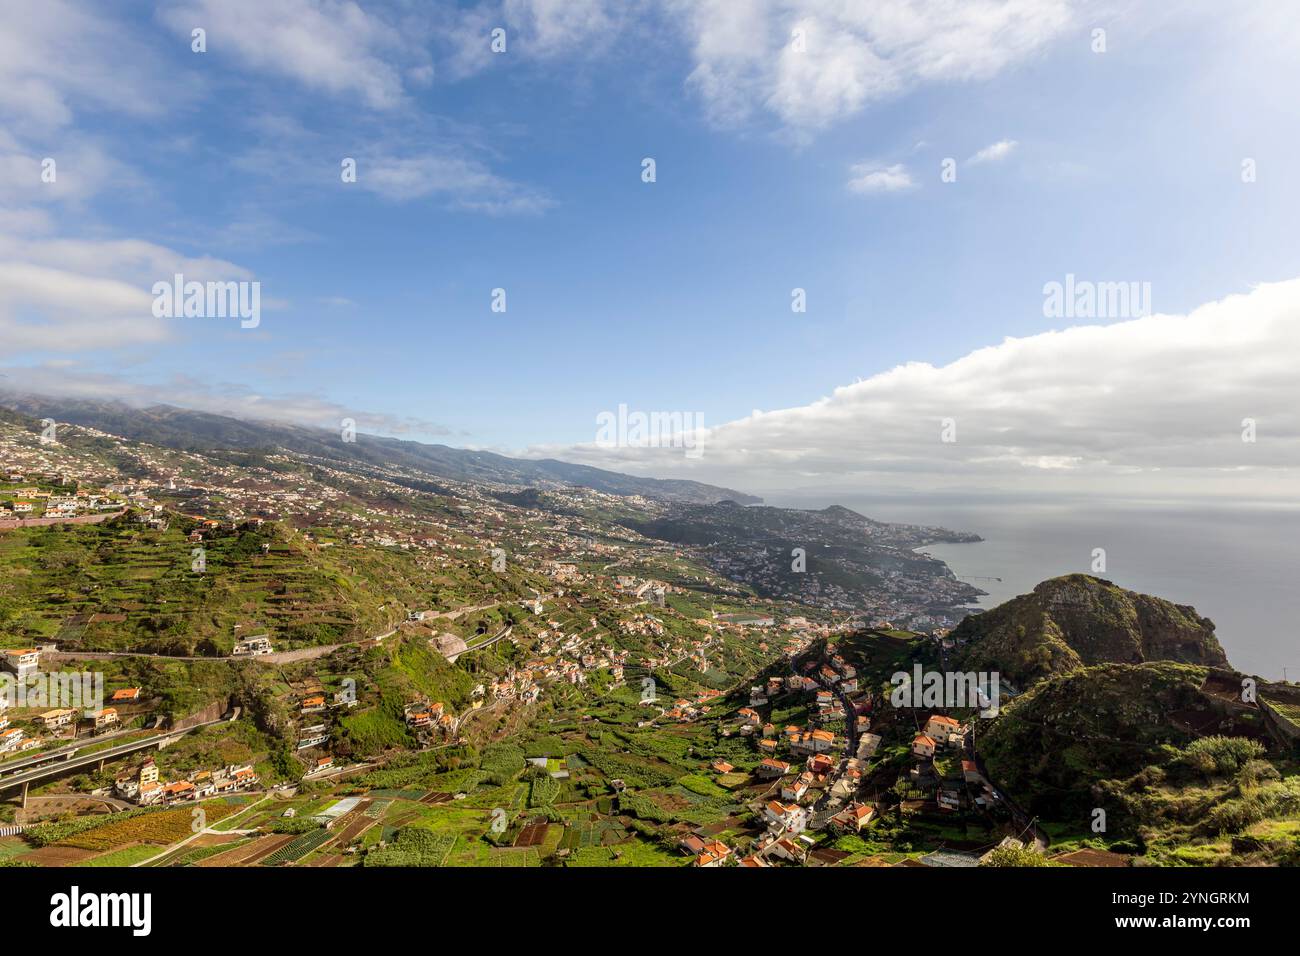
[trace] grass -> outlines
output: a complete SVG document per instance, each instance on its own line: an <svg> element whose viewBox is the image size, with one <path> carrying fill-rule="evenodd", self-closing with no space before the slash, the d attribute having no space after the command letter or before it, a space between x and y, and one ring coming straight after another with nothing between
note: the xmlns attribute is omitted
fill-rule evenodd
<svg viewBox="0 0 1300 956"><path fill-rule="evenodd" d="M156 845L146 844L138 844L133 846L124 847L74 864L79 867L129 867L158 855L159 849Z"/></svg>
<svg viewBox="0 0 1300 956"><path fill-rule="evenodd" d="M670 867L687 865L689 861L685 856L670 852L652 843L637 839L614 846L588 846L574 850L566 861L566 865L572 867Z"/></svg>

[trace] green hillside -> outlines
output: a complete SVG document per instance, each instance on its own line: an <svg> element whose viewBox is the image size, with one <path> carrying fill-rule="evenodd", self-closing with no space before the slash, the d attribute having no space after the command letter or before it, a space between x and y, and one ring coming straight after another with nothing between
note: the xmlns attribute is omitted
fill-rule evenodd
<svg viewBox="0 0 1300 956"><path fill-rule="evenodd" d="M1210 666L1227 666L1227 659L1214 633L1213 622L1197 614L1193 608L1119 588L1110 582L1089 575L1077 574L1050 579L1036 586L1032 592L962 621L951 634L960 647L956 667L967 670L1000 672L1003 678L1018 687L1086 665L1166 660Z"/></svg>

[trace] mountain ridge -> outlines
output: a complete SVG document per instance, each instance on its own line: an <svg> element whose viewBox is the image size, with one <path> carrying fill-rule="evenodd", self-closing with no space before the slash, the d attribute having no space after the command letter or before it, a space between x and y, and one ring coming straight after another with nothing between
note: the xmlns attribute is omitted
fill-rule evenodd
<svg viewBox="0 0 1300 956"><path fill-rule="evenodd" d="M245 419L161 403L141 408L120 402L62 398L0 391L0 405L19 413L90 427L119 436L184 451L208 452L217 451L263 452L281 449L335 461L411 468L448 480L491 482L505 485L554 487L574 484L622 496L640 495L673 501L711 503L729 499L743 505L756 504L762 499L744 492L685 479L644 478L554 459L518 459L494 453L359 433L348 443L326 429L275 422Z"/></svg>

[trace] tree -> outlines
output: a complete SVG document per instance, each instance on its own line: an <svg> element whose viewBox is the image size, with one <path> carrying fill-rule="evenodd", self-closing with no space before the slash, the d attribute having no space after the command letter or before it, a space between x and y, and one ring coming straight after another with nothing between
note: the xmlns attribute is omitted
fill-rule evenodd
<svg viewBox="0 0 1300 956"><path fill-rule="evenodd" d="M980 866L993 867L1044 867L1061 865L1052 862L1033 850L1026 847L1000 846L992 851L981 861Z"/></svg>

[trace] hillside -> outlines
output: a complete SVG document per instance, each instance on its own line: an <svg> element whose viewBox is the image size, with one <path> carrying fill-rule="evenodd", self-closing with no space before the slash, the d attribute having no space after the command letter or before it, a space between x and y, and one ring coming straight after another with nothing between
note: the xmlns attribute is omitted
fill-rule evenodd
<svg viewBox="0 0 1300 956"><path fill-rule="evenodd" d="M708 503L729 499L749 504L761 500L741 492L688 480L643 478L551 459L516 459L488 452L374 436L358 431L353 442L342 442L337 432L280 423L244 420L165 405L137 408L114 402L100 402L0 392L0 404L30 416L91 427L110 434L163 447L194 452L289 452L328 460L338 465L398 467L449 480L549 487L576 485L616 495L639 495L686 502Z"/></svg>
<svg viewBox="0 0 1300 956"><path fill-rule="evenodd" d="M1065 794L1085 797L1096 781L1130 776L1150 765L1168 762L1172 748L1184 747L1199 736L1219 734L1263 736L1263 719L1251 708L1235 704L1204 689L1207 669L1168 661L1131 665L1109 664L1083 668L1045 680L1009 705L983 736L978 746L991 774L1028 803L1059 801Z"/></svg>
<svg viewBox="0 0 1300 956"><path fill-rule="evenodd" d="M942 561L913 552L916 547L939 541L976 541L978 536L941 528L875 521L842 506L808 510L762 506L743 507L729 500L715 504L669 504L654 518L621 519L620 524L652 539L695 549L701 559L720 574L753 587L758 594L769 597L810 602L827 601L844 610L876 609L875 603L883 592L906 598L926 595L912 605L915 612L953 613L981 593L971 585L958 581Z"/></svg>
<svg viewBox="0 0 1300 956"><path fill-rule="evenodd" d="M1300 858L1300 781L1292 749L1271 738L1260 710L1233 695L1241 676L1182 664L1160 662L1132 665L1110 664L1084 668L1045 680L1007 706L982 736L978 747L988 772L1053 835L1054 848L1107 848L1139 856L1147 863L1185 865L1295 865Z"/></svg>
<svg viewBox="0 0 1300 956"><path fill-rule="evenodd" d="M1227 667L1227 659L1215 635L1213 622L1197 614L1193 608L1120 588L1107 580L1077 573L1052 579L993 609L967 618L951 633L960 648L955 662L958 669L998 672L1017 688L1084 666L1107 663L1131 664L1165 660L1216 667Z"/></svg>

